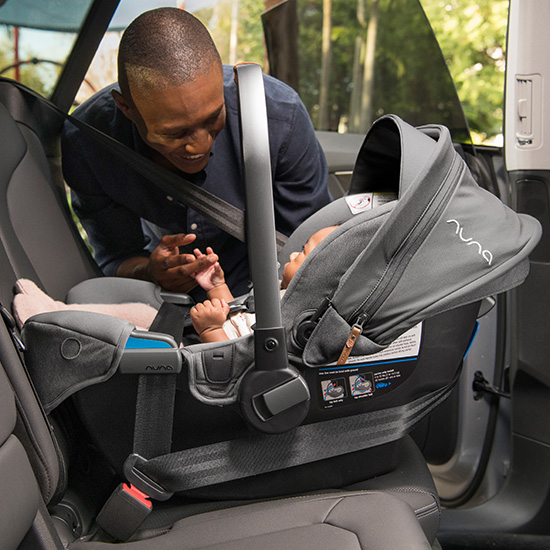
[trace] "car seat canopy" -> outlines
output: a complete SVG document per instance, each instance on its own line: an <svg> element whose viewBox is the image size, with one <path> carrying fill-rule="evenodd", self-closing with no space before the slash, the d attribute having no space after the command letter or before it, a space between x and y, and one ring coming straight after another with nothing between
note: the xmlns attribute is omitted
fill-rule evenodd
<svg viewBox="0 0 550 550"><path fill-rule="evenodd" d="M350 194L393 190L398 200L349 218L311 253L289 286L282 305L285 322L293 326L289 339L291 352L300 356L307 365L318 366L336 361L353 325L361 319L361 335L355 344L354 353L368 355L384 348L406 331L426 318L510 289L520 284L528 274L528 256L541 237L541 225L532 217L514 212L492 194L478 185L452 143L450 134L445 127L434 125L414 128L393 114L378 119L367 135L359 154L352 178ZM296 337L300 325L308 321L326 298L327 305L304 347Z"/></svg>

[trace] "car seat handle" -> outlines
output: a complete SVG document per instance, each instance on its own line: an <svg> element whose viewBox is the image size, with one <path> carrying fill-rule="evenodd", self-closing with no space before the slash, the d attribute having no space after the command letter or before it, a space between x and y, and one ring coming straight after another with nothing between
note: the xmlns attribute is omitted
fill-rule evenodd
<svg viewBox="0 0 550 550"><path fill-rule="evenodd" d="M281 314L273 192L267 112L263 77L260 64L245 63L236 66L235 71L238 93L241 134L243 174L245 186L247 240L250 271L254 289L256 321L254 328L254 354L255 369L247 374L242 381L239 398L243 415L250 425L266 433L280 433L298 426L304 419L309 409L309 389L296 368L289 367L287 349Z"/></svg>

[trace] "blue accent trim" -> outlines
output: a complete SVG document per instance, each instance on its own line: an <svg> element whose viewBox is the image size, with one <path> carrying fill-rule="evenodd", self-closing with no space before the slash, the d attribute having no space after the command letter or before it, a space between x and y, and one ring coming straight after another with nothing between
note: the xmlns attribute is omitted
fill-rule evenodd
<svg viewBox="0 0 550 550"><path fill-rule="evenodd" d="M125 349L146 349L169 348L173 347L167 342L158 340L143 338L129 337L125 346Z"/></svg>
<svg viewBox="0 0 550 550"><path fill-rule="evenodd" d="M463 357L463 360L465 360L469 352L478 333L480 325L479 321L476 321L475 325L472 332L469 343Z"/></svg>
<svg viewBox="0 0 550 550"><path fill-rule="evenodd" d="M320 371L329 371L346 369L359 367L366 366L371 366L387 364L407 362L414 361L418 359L416 355L415 357L405 359L386 361L368 363L346 364L348 365L330 367L318 369Z"/></svg>

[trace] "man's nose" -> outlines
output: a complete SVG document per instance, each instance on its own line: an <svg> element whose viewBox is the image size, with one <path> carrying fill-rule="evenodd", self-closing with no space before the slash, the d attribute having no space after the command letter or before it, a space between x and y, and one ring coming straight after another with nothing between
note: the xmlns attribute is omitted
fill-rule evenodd
<svg viewBox="0 0 550 550"><path fill-rule="evenodd" d="M299 254L299 252L294 252L290 254L289 259L291 261L293 261Z"/></svg>
<svg viewBox="0 0 550 550"><path fill-rule="evenodd" d="M212 146L213 140L212 136L207 129L194 131L185 144L186 151L190 154L203 154L209 151Z"/></svg>

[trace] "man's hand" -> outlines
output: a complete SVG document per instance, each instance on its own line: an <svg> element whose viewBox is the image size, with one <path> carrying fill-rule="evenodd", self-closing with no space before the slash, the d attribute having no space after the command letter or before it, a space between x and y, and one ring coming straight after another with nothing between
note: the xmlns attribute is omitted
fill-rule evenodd
<svg viewBox="0 0 550 550"><path fill-rule="evenodd" d="M149 259L148 271L151 279L166 290L186 293L196 286L195 276L197 272L204 272L218 261L218 256L213 253L197 257L193 254L180 254L178 247L188 245L196 239L195 234L179 234L175 235L166 235L162 237L157 247L152 253Z"/></svg>
<svg viewBox="0 0 550 550"><path fill-rule="evenodd" d="M122 262L117 271L117 276L152 281L158 284L164 289L170 291L187 293L196 286L195 274L206 270L218 261L218 257L215 253L198 257L193 254L180 254L179 247L192 243L197 237L193 234L164 235L149 258L143 257L133 257Z"/></svg>

